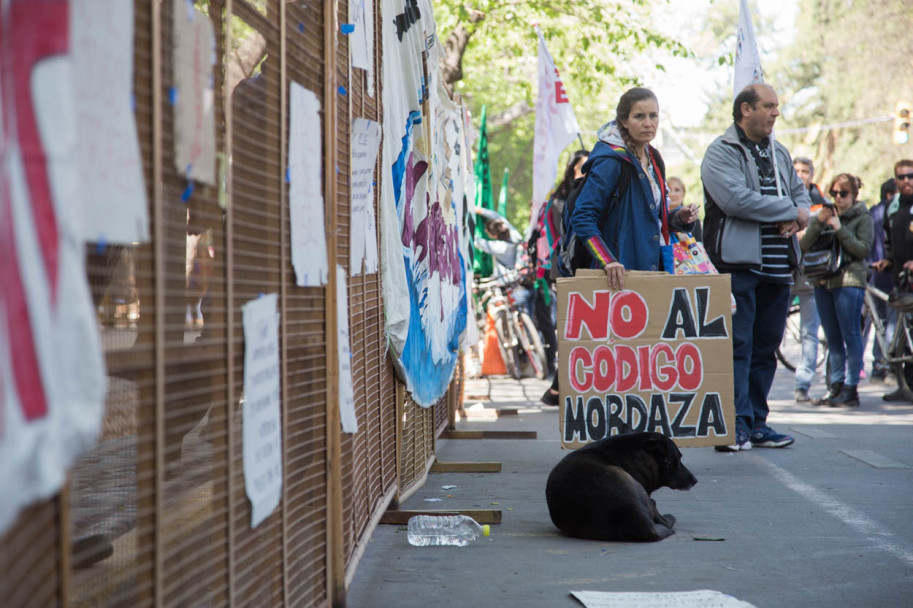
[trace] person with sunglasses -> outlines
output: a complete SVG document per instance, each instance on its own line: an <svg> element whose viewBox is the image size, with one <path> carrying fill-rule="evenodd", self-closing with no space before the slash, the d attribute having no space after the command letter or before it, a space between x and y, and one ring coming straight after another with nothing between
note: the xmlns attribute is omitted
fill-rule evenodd
<svg viewBox="0 0 913 608"><path fill-rule="evenodd" d="M881 272L891 269L894 286L899 288L901 271L905 269L913 269L913 210L913 160L903 159L896 163L894 169L894 177L897 190L897 195L889 205L885 214L884 258L873 264L873 268ZM906 397L900 388L883 396L884 401L905 401ZM909 383L913 378L913 365L905 364L904 373Z"/></svg>
<svg viewBox="0 0 913 608"><path fill-rule="evenodd" d="M816 405L855 407L860 404L857 388L863 366L864 347L860 322L867 279L867 258L874 242L873 221L864 202L857 201L861 182L860 178L847 173L840 173L831 182L828 192L835 204L824 206L812 219L800 242L803 251L809 251L823 233L833 232L827 238L837 238L843 255L841 267L833 276L817 280L814 287L815 299L821 323L828 341L830 366L829 391L824 397L812 402Z"/></svg>

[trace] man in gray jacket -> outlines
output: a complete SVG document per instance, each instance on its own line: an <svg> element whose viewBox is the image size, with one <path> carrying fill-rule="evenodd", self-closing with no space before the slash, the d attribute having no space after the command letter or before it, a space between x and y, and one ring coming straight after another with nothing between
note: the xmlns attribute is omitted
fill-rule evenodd
<svg viewBox="0 0 913 608"><path fill-rule="evenodd" d="M807 190L795 172L789 151L777 141L772 147L770 137L778 114L778 96L772 87L762 84L747 85L737 96L733 105L733 124L708 147L702 163L701 174L705 196L704 244L711 259L720 272L730 274L732 291L737 307L732 322L736 424L736 444L717 447L722 451L736 451L759 447L786 447L794 442L793 437L775 432L767 423L769 408L767 400L777 366L775 352L782 338L788 309L792 270L798 266L800 254L796 232L806 227L809 216L810 199Z"/></svg>

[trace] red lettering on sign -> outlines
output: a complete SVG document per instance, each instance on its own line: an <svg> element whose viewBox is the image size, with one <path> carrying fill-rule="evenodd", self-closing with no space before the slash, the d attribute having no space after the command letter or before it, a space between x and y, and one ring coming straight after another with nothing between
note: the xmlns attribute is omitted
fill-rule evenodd
<svg viewBox="0 0 913 608"><path fill-rule="evenodd" d="M629 340L640 336L646 328L648 320L648 310L646 302L640 294L632 291L621 291L616 294L611 303L611 328L614 335L621 339Z"/></svg>
<svg viewBox="0 0 913 608"><path fill-rule="evenodd" d="M616 391L623 393L632 390L636 384L638 375L637 355L635 351L632 347L624 345L618 345L615 347L616 363Z"/></svg>
<svg viewBox="0 0 913 608"><path fill-rule="evenodd" d="M703 379L703 368L701 354L700 350L693 344L689 343L682 343L676 351L676 357L677 369L679 376L679 386L686 391L693 391L701 386Z"/></svg>
<svg viewBox="0 0 913 608"><path fill-rule="evenodd" d="M614 355L612 349L603 345L597 347L594 352L594 371L595 375L593 388L598 392L603 393L608 392L611 388L615 381L616 373L616 364Z"/></svg>
<svg viewBox="0 0 913 608"><path fill-rule="evenodd" d="M594 296L595 303L591 304L582 294L575 292L569 293L568 304L568 315L564 331L564 338L568 340L581 340L581 328L585 326L592 340L605 340L608 336L608 324L611 299L611 291L595 291Z"/></svg>
<svg viewBox="0 0 913 608"><path fill-rule="evenodd" d="M650 355L651 382L659 390L664 392L672 390L675 385L678 381L678 374L675 362L675 355L671 347L665 343L660 343L655 346ZM659 363L660 355L664 355L664 363Z"/></svg>
<svg viewBox="0 0 913 608"><path fill-rule="evenodd" d="M571 349L569 360L569 373L571 385L576 392L581 393L588 392L593 383L593 375L591 370L593 363L590 352L584 347L579 346Z"/></svg>

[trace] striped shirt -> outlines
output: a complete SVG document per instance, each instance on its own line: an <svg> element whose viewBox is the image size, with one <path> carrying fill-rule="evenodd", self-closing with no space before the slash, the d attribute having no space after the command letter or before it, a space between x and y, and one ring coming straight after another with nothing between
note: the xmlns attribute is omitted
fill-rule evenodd
<svg viewBox="0 0 913 608"><path fill-rule="evenodd" d="M750 271L769 282L787 284L793 284L792 271L789 259L789 239L780 235L778 223L761 223L762 255L761 269ZM748 149L755 161L757 167L760 186L761 195L778 196L774 167L771 157L772 151L769 138L765 138L760 142L755 142L749 139L740 127L736 125L741 143Z"/></svg>

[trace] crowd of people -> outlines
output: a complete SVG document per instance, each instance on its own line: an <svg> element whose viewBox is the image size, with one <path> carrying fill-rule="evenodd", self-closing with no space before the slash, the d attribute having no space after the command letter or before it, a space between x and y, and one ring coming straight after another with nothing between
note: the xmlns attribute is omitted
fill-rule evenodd
<svg viewBox="0 0 913 608"><path fill-rule="evenodd" d="M707 148L700 170L704 194L704 220L700 222L698 204L685 204L686 184L678 177L667 177L662 156L652 143L659 130L659 103L653 91L637 87L621 95L614 118L600 129L593 150L576 150L569 158L561 182L541 209L529 242L536 281L528 306L549 345L549 371L554 380L541 399L544 404L557 406L559 393L555 343L554 280L584 267L604 270L609 289L623 290L626 270L664 270L660 245L670 243L670 233L686 232L702 242L717 271L729 274L735 309L732 319L733 381L736 420L735 443L716 449L735 452L756 447L786 448L796 440L768 426L768 397L777 367L776 352L781 343L791 302L799 301L802 349L795 377L796 402L847 408L859 405L858 384L866 376L862 361L870 329L861 323L865 289L869 281L884 291L901 288L901 269L913 270L913 160L900 160L894 167L894 176L881 185L880 200L870 208L859 197L862 181L850 172L835 175L824 193L814 182L815 168L812 159L791 156L786 147L771 137L779 111L778 93L769 85L752 83L735 96L730 127ZM818 367L818 329L822 327L829 348L825 395L813 400L809 393ZM803 269L803 256L828 248L833 251L834 265L825 275ZM877 339L873 342L871 381L884 381L890 371ZM876 311L891 329L897 320L893 309L883 305ZM908 398L899 390L883 395L887 401ZM570 255L571 240L578 246Z"/></svg>

